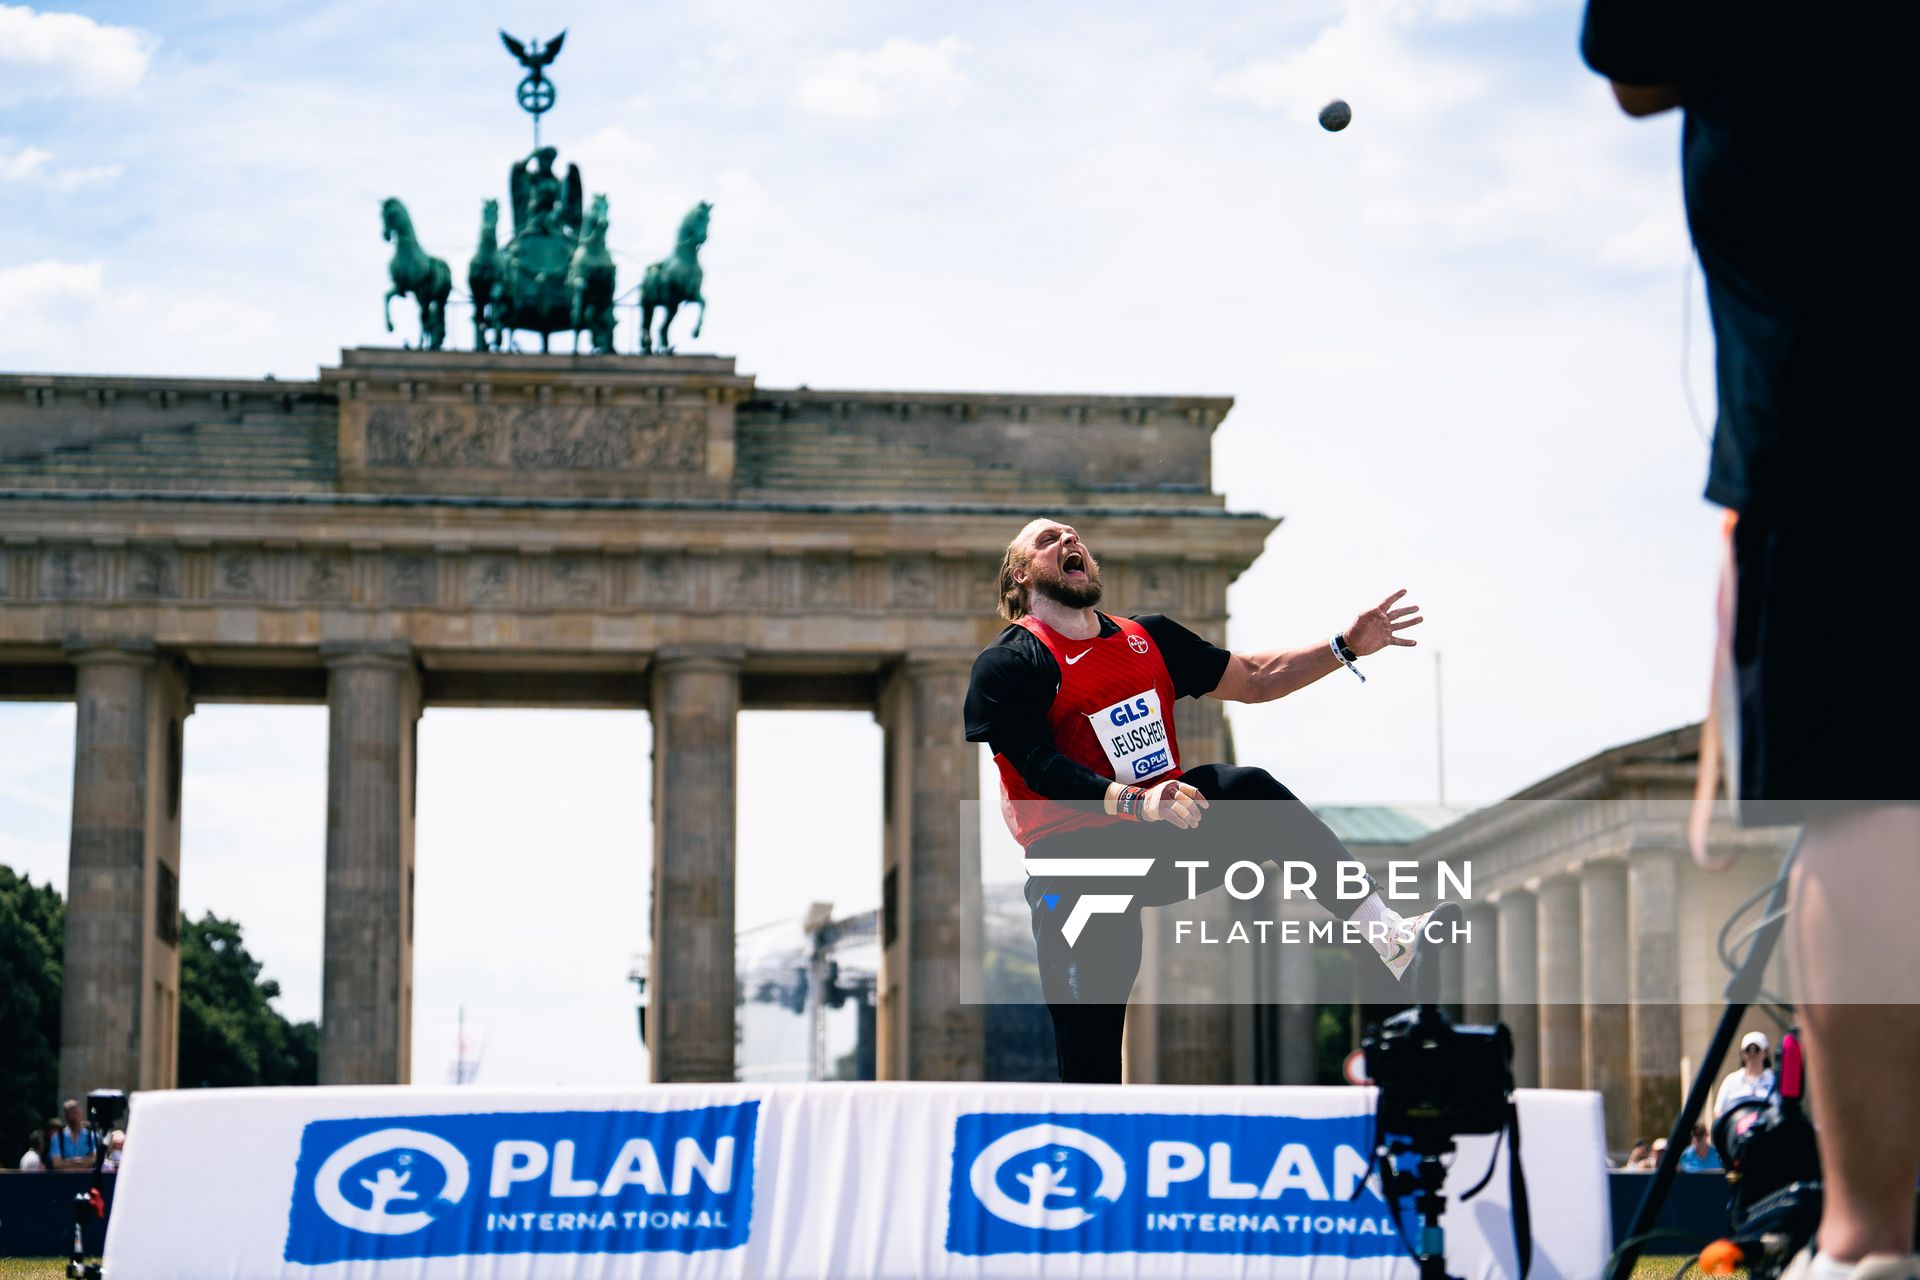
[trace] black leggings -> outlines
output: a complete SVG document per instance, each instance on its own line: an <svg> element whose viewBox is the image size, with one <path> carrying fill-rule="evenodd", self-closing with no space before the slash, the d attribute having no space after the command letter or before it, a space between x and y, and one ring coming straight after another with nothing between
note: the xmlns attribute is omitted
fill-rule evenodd
<svg viewBox="0 0 1920 1280"><path fill-rule="evenodd" d="M1061 1080L1072 1083L1119 1083L1126 1004L1142 960L1141 908L1187 900L1190 886L1201 894L1219 886L1234 861L1307 863L1314 869L1312 896L1340 918L1350 917L1366 897L1336 898L1334 892L1340 862L1357 862L1335 834L1282 784L1262 769L1205 764L1182 773L1182 779L1214 803L1195 830L1181 830L1164 823L1116 823L1042 839L1026 850L1027 858L1154 858L1151 873L1145 877L1113 878L1029 876L1025 895L1031 910L1043 991L1053 1022ZM1089 894L1125 894L1133 900L1124 912L1090 915L1072 946L1063 932L1077 899ZM1206 869L1175 867L1176 861L1204 861Z"/></svg>

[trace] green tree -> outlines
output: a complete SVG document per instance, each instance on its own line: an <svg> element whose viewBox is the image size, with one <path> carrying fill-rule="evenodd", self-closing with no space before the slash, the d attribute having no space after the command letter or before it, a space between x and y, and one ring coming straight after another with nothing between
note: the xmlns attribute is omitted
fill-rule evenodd
<svg viewBox="0 0 1920 1280"><path fill-rule="evenodd" d="M313 1022L289 1023L270 1003L280 995L278 982L260 977L261 965L245 949L240 924L207 913L199 922L183 920L181 935L181 974L179 1083L184 1087L307 1085L317 1083L317 1027Z"/></svg>
<svg viewBox="0 0 1920 1280"><path fill-rule="evenodd" d="M51 884L39 887L0 864L0 1028L4 1028L4 1044L0 1044L0 1166L12 1167L39 1125L57 1110L58 1065L61 1007L64 903Z"/></svg>

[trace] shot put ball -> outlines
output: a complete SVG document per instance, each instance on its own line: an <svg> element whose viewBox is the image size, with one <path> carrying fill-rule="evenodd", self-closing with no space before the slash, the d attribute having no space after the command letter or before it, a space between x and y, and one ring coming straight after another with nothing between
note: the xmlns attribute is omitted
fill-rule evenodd
<svg viewBox="0 0 1920 1280"><path fill-rule="evenodd" d="M1345 101L1336 99L1327 104L1319 113L1318 118L1320 125L1329 132L1337 132L1347 127L1352 118L1351 109Z"/></svg>

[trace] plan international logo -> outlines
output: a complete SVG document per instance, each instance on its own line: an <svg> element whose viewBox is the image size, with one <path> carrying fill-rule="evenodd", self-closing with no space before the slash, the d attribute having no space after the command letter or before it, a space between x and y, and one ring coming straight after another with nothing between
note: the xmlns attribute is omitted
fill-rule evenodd
<svg viewBox="0 0 1920 1280"><path fill-rule="evenodd" d="M1403 1247L1383 1201L1370 1187L1348 1199L1367 1176L1370 1116L1317 1118L1229 1115L971 1113L957 1120L949 1188L947 1250L962 1255L1137 1252L1366 1258L1403 1256Z"/></svg>
<svg viewBox="0 0 1920 1280"><path fill-rule="evenodd" d="M535 1112L368 1118L312 1122L303 1129L284 1255L286 1261L312 1265L352 1260L524 1253L621 1254L732 1249L746 1244L751 1218L757 1101L679 1111Z"/></svg>

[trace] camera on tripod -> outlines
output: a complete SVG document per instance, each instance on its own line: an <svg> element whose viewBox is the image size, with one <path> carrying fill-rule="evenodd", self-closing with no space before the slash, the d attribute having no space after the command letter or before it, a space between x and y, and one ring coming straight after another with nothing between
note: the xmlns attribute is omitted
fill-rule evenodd
<svg viewBox="0 0 1920 1280"><path fill-rule="evenodd" d="M1511 1033L1503 1023L1492 1026L1455 1026L1438 1006L1427 1005L1404 1011L1369 1031L1362 1043L1368 1075L1381 1090L1380 1112L1383 1131L1415 1139L1450 1139L1461 1134L1498 1133L1506 1126L1513 1086Z"/></svg>
<svg viewBox="0 0 1920 1280"><path fill-rule="evenodd" d="M74 1223L72 1248L66 1273L70 1280L100 1280L102 1273L100 1262L90 1260L85 1248L85 1227L93 1218L105 1218L107 1209L103 1195L102 1174L110 1134L126 1113L128 1102L126 1092L116 1089L95 1089L87 1095L87 1113L89 1126L94 1136L95 1154L92 1181L89 1190L75 1194L73 1205Z"/></svg>
<svg viewBox="0 0 1920 1280"><path fill-rule="evenodd" d="M1372 1159L1391 1213L1398 1219L1400 1197L1411 1194L1421 1225L1414 1253L1423 1280L1448 1280L1440 1219L1444 1212L1445 1157L1452 1153L1459 1135L1506 1134L1510 1193L1520 1278L1530 1267L1531 1233L1525 1184L1520 1164L1518 1115L1513 1101L1512 1036L1507 1026L1456 1026L1438 1005L1422 1004L1369 1029L1362 1042L1367 1074L1378 1088ZM1491 1164L1480 1182L1457 1198L1469 1200L1489 1182L1497 1164ZM1401 1168L1395 1157L1414 1157L1413 1168Z"/></svg>
<svg viewBox="0 0 1920 1280"><path fill-rule="evenodd" d="M95 1089L88 1094L86 1102L89 1125L103 1145L108 1134L118 1126L127 1109L127 1096L124 1091L116 1089Z"/></svg>

